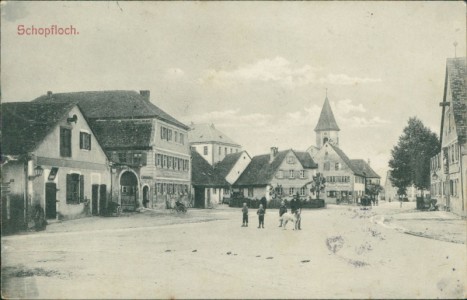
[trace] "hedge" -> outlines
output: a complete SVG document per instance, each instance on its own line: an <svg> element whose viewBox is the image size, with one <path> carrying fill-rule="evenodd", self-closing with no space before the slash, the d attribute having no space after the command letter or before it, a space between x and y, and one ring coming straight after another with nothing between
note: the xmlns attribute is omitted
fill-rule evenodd
<svg viewBox="0 0 467 300"><path fill-rule="evenodd" d="M243 202L247 204L248 208L255 208L253 209L259 208L260 203L261 204L259 199L251 199L243 197L238 197L230 199L229 206L232 207L237 207L239 208L243 206ZM315 199L311 200L300 200L301 206L303 208L321 208L325 207L325 201L322 199ZM284 201L287 207L290 208L290 203L286 200L277 199L273 199L267 202L267 208L279 208L281 204L281 201Z"/></svg>

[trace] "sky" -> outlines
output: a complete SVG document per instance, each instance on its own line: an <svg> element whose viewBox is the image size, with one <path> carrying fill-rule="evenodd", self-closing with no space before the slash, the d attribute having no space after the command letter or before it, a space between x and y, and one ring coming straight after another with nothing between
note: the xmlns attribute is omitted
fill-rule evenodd
<svg viewBox="0 0 467 300"><path fill-rule="evenodd" d="M351 159L369 159L376 172L385 179L391 152L410 117L417 117L439 136L440 112L439 102L443 99L446 58L466 55L466 7L463 1L439 2L288 2L284 1L256 2L2 2L1 10L1 102L29 101L49 91L62 92L111 90L150 90L153 103L183 123L211 123L242 146L252 156L269 152L270 148L305 150L315 143L315 128L326 93L340 129L339 145ZM23 28L72 27L79 33L74 35L21 35L18 29L22 24Z"/></svg>

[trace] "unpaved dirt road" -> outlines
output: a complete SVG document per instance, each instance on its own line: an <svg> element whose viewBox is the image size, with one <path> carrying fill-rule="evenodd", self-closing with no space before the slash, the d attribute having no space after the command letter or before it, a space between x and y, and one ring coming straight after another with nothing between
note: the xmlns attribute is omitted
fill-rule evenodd
<svg viewBox="0 0 467 300"><path fill-rule="evenodd" d="M325 209L304 211L302 215L302 231L293 231L291 225L286 231L278 227L278 210L267 210L264 229L258 229L255 211L250 209L250 224L248 228L241 227L241 209L225 208L213 210L191 210L184 216L146 212L128 217L84 219L49 225L46 232L2 237L2 295L7 298L63 298L104 298L109 299L126 298L362 298L465 298L466 273L466 245L408 235L375 222L375 217L391 209L382 205L372 210L361 210L356 207L332 206Z"/></svg>

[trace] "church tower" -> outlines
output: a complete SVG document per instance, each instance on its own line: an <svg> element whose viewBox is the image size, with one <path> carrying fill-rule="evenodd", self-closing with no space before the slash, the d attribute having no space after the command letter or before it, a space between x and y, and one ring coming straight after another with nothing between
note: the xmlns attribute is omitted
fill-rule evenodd
<svg viewBox="0 0 467 300"><path fill-rule="evenodd" d="M319 149L328 141L334 145L339 146L339 138L338 133L340 130L337 124L335 119L328 99L326 94L326 96L321 112L318 122L314 130L316 133L316 147Z"/></svg>

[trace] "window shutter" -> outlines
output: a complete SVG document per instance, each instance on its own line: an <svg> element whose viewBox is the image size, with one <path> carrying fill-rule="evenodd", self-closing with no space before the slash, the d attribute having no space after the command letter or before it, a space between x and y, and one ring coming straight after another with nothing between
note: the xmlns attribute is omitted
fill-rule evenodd
<svg viewBox="0 0 467 300"><path fill-rule="evenodd" d="M66 202L68 203L72 201L72 187L71 174L66 174Z"/></svg>
<svg viewBox="0 0 467 300"><path fill-rule="evenodd" d="M141 154L141 165L146 166L147 164L147 154L148 153L144 152L142 153Z"/></svg>
<svg viewBox="0 0 467 300"><path fill-rule="evenodd" d="M80 139L80 149L84 149L84 133L82 132L80 132L79 141Z"/></svg>
<svg viewBox="0 0 467 300"><path fill-rule="evenodd" d="M91 141L92 139L91 134L86 135L88 136L89 144L88 145L88 149L91 150L92 149L91 146Z"/></svg>
<svg viewBox="0 0 467 300"><path fill-rule="evenodd" d="M79 201L82 202L84 202L84 176L82 175L80 175L80 197Z"/></svg>

